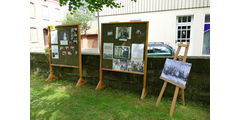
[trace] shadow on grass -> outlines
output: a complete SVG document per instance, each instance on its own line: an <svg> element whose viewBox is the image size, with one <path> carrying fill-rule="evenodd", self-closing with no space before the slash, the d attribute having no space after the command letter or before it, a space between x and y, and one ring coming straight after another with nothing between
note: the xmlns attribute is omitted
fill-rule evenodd
<svg viewBox="0 0 240 120"><path fill-rule="evenodd" d="M49 83L45 83L45 78L32 74L31 75L31 93L39 97L37 101L31 105L31 114L30 112L31 119L36 120L40 119L41 120L124 120L128 119L135 120L156 120L175 119L179 120L184 119L196 119L201 120L210 119L209 106L202 106L201 104L197 104L193 102L186 103L188 106L181 106L179 102L176 106L173 119L169 117L169 112L171 104L171 99L163 99L160 104L158 108L155 107L155 103L157 98L149 96L143 100L139 100L139 95L125 91L115 90L117 89L106 88L100 91L96 92L95 87L87 84L80 88L75 88L76 82L72 81L60 80ZM31 96L31 103L35 99Z"/></svg>

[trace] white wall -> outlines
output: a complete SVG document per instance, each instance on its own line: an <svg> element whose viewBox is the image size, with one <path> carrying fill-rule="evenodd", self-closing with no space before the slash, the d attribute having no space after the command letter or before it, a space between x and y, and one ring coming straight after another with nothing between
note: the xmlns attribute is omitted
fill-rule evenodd
<svg viewBox="0 0 240 120"><path fill-rule="evenodd" d="M30 51L33 52L44 52L45 47L44 44L44 38L43 29L46 28L51 25L60 25L62 20L65 18L66 14L68 11L66 6L60 7L59 3L55 1L51 0L52 1L47 0L46 2L43 0L30 0L30 2L34 3L35 7L35 18L30 18L30 27L35 27L37 30L37 36L38 42L30 42ZM42 16L42 5L44 5L48 6L49 18L48 20L44 20ZM56 13L55 8L58 8L60 11L60 21L56 21L55 16Z"/></svg>
<svg viewBox="0 0 240 120"><path fill-rule="evenodd" d="M158 12L146 13L134 14L107 16L100 17L100 23L117 22L127 22L133 20L149 21L149 39L148 37L149 42L163 42L170 45L170 46L175 47L176 29L176 17L178 16L189 15L193 15L194 17L192 33L193 40L191 45L190 45L192 48L190 52L189 56L201 56L202 54L203 35L204 29L204 24L205 14L210 14L210 8L199 8L197 9L193 9L177 10Z"/></svg>

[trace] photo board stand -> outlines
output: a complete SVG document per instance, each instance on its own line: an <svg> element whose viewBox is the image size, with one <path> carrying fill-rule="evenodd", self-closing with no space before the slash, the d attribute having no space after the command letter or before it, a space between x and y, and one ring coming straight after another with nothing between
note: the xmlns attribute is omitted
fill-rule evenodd
<svg viewBox="0 0 240 120"><path fill-rule="evenodd" d="M173 98L171 107L170 112L170 114L169 114L172 118L175 107L176 102L179 91L179 88L181 88L181 93L182 105L186 106L185 105L184 91L185 87L186 86L179 86L179 85L174 83L167 79L162 77L159 78L165 81L164 82L164 83L161 90L158 98L156 104L156 106L157 108L160 102L166 87L168 82L176 86L175 89L174 95ZM186 62L187 56L188 51L190 42L188 42L185 44L184 45L181 41L178 45L178 48L174 57L174 60L177 60L178 58L179 61ZM181 49L181 47L185 47L185 50L183 58L180 56L178 56Z"/></svg>
<svg viewBox="0 0 240 120"><path fill-rule="evenodd" d="M148 39L148 30L149 22L147 21L143 21L139 22L125 22L109 23L102 23L101 26L101 40L100 57L100 69L99 80L98 85L97 85L95 90L97 91L101 90L101 89L106 87L102 79L103 75L103 71L109 71L116 72L127 73L132 74L143 75L143 87L141 95L141 100L142 98L143 100L147 93L146 90L147 66L147 55ZM105 31L103 29L104 25L112 25L116 26L121 25L125 25L123 24L127 25L136 24L141 24L145 25L145 29L144 34L145 32L144 38L141 38L145 41L141 44L144 44L144 59L143 57L144 63L144 71L142 72L124 71L118 70L108 68L104 68L103 65L103 41L107 39L103 38L103 32L105 35Z"/></svg>
<svg viewBox="0 0 240 120"><path fill-rule="evenodd" d="M75 87L79 87L84 85L85 83L86 85L86 81L83 79L82 74L82 62L81 45L81 36L80 27L82 26L74 24L76 25L65 25L49 26L48 29L48 35L49 51L49 62L50 74L46 81L47 82L51 82L59 79L53 74L52 66L62 67L75 68L79 68L79 75L80 77ZM71 27L77 27L77 41L78 43L76 47L79 49L77 50L76 50L78 54L79 55L75 57L79 60L74 62L77 64L79 65L70 65L62 63L53 63L52 58L52 52L51 37L50 35L51 29L59 28L64 29L65 27L69 29ZM69 63L72 61L64 60L67 61ZM57 42L60 43L56 45L60 46L59 44L61 43ZM58 58L61 59L61 58L62 57ZM68 58L71 59L73 58ZM59 41L61 40L57 40Z"/></svg>

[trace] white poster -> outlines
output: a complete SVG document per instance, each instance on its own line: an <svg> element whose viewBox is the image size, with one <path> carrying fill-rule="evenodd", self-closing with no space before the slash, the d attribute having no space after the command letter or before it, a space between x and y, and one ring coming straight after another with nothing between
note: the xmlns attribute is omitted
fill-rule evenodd
<svg viewBox="0 0 240 120"><path fill-rule="evenodd" d="M59 59L58 46L59 45L52 45L51 48L52 55L52 59Z"/></svg>
<svg viewBox="0 0 240 120"><path fill-rule="evenodd" d="M68 45L68 41L66 40L60 40L60 45Z"/></svg>
<svg viewBox="0 0 240 120"><path fill-rule="evenodd" d="M58 44L58 37L57 30L49 32L51 33L51 44Z"/></svg>
<svg viewBox="0 0 240 120"><path fill-rule="evenodd" d="M113 57L113 43L104 43L103 48L103 59L112 59Z"/></svg>
<svg viewBox="0 0 240 120"><path fill-rule="evenodd" d="M134 61L143 61L144 51L144 44L132 44L132 53L131 60Z"/></svg>

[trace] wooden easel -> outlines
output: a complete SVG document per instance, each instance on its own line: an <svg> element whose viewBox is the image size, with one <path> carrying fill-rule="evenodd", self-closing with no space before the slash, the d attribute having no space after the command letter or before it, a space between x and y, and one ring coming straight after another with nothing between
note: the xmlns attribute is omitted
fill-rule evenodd
<svg viewBox="0 0 240 120"><path fill-rule="evenodd" d="M179 90L180 87L181 89L181 93L182 103L185 107L185 103L184 92L185 86L180 86L164 78L160 77L160 79L164 80L164 84L163 85L157 101L156 104L156 106L157 108L160 102L166 87L168 82L172 83L172 84L176 85L176 86L174 94L172 103L170 111L170 115L172 118L174 110L178 94ZM180 61L186 62L187 56L188 51L190 42L188 42L185 44L184 45L181 41L179 45L178 43L178 48L176 53L174 57L174 60L178 60L177 59ZM181 49L181 47L185 47L185 50L183 60L181 56L178 56Z"/></svg>
<svg viewBox="0 0 240 120"><path fill-rule="evenodd" d="M50 70L50 74L46 81L47 82L51 82L59 79L53 74L52 70L52 66L66 67L75 68L79 68L79 71L80 77L75 87L79 87L84 85L85 83L86 85L86 81L83 79L82 74L82 62L81 47L81 38L80 29L80 25L74 24L76 25L59 25L55 27L71 26L77 26L78 28L78 45L79 51L78 49L79 59L79 64L78 66L64 65L56 64L52 64L51 49L51 44L50 40L51 42L50 33L50 27L48 27L48 35L49 51L49 62Z"/></svg>

